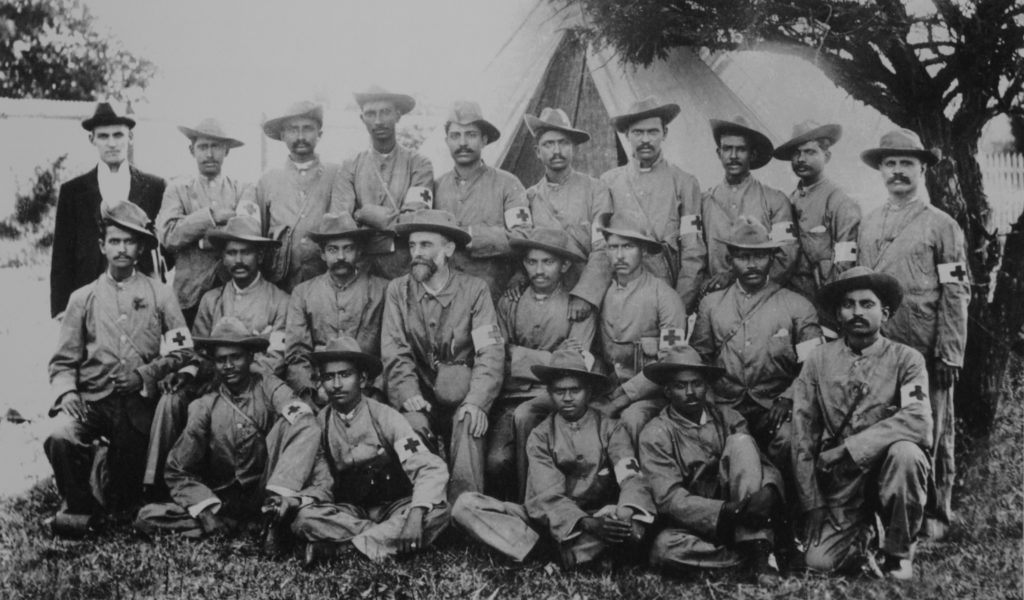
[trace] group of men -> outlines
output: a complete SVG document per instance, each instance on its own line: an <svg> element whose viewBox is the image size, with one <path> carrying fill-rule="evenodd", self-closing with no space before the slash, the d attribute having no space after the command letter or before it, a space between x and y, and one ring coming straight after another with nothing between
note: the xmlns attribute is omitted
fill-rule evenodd
<svg viewBox="0 0 1024 600"><path fill-rule="evenodd" d="M396 143L396 125L416 105L413 97L376 88L355 95L371 146L340 165L321 162L316 150L324 122L322 107L303 101L263 124L263 134L288 146L288 160L250 186L221 173L228 152L239 145L214 118L183 128L199 174L169 183L138 171L125 160L135 122L103 103L83 125L100 154L98 168L61 186L53 251L51 311L61 322L60 344L50 364L56 430L44 444L64 503L51 524L58 535L81 535L102 527L104 516L131 509L140 532L177 531L196 537L260 526L266 551L275 554L301 542L306 562L351 549L373 560L424 549L454 520L469 536L520 562L530 555L552 555L566 568L596 560L644 558L663 570L746 565L755 576L766 576L773 552L778 568L849 572L867 568L906 580L919 537L940 538L950 523L954 472L952 390L962 363L969 292L962 234L955 222L921 197L924 171L937 160L908 129L890 132L861 158L882 175L889 199L862 221L859 205L823 175L842 127L803 122L780 147L739 117L709 123L725 178L708 191L660 151L679 106L645 98L611 121L633 151L630 162L595 178L573 169L574 151L591 138L556 107L524 118L545 176L527 190L514 175L484 163L480 152L502 135L473 102L455 102L443 127L454 168L436 179L429 159ZM789 196L762 183L751 173L773 159L789 161L800 182ZM159 281L173 264L173 289Z"/></svg>

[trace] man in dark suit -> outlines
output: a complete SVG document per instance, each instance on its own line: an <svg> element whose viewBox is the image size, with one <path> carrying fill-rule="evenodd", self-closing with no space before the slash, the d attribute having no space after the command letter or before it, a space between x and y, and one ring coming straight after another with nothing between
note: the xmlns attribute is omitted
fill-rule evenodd
<svg viewBox="0 0 1024 600"><path fill-rule="evenodd" d="M166 184L162 178L144 173L128 164L127 156L135 121L129 117L118 115L108 103L99 103L93 116L81 122L83 128L90 132L90 141L98 150L99 162L96 168L63 184L60 189L56 214L50 278L51 317L64 313L70 294L76 289L95 280L105 270L105 259L100 250L102 211L127 200L141 207L152 221L157 215ZM150 276L154 271L154 253L141 257L136 268Z"/></svg>

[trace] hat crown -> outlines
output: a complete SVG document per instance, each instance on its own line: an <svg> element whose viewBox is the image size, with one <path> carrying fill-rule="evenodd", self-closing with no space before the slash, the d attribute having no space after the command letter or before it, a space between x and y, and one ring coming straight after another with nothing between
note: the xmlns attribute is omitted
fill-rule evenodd
<svg viewBox="0 0 1024 600"><path fill-rule="evenodd" d="M229 138L229 137L220 121L212 117L203 118L196 126L189 128L193 132L187 137L194 139L205 135L214 138Z"/></svg>
<svg viewBox="0 0 1024 600"><path fill-rule="evenodd" d="M484 120L481 107L478 102L465 100L458 100L453 103L448 118L449 122L465 125Z"/></svg>
<svg viewBox="0 0 1024 600"><path fill-rule="evenodd" d="M104 206L103 211L103 217L139 228L149 230L150 219L143 209L134 203L127 201L117 203L110 207Z"/></svg>
<svg viewBox="0 0 1024 600"><path fill-rule="evenodd" d="M869 267L861 265L858 265L847 270L840 274L836 279L836 281L841 281L875 274L875 271Z"/></svg>
<svg viewBox="0 0 1024 600"><path fill-rule="evenodd" d="M255 217L248 215L237 215L230 218L223 227L222 231L229 234L237 236L252 236L261 237L260 223Z"/></svg>
<svg viewBox="0 0 1024 600"><path fill-rule="evenodd" d="M816 121L812 120L806 120L794 125L793 128L791 138L799 138L810 132L822 127L822 125Z"/></svg>
<svg viewBox="0 0 1024 600"><path fill-rule="evenodd" d="M569 370L590 372L592 370L587 367L583 354L578 351L569 349L558 349L553 352L548 368L558 370Z"/></svg>
<svg viewBox="0 0 1024 600"><path fill-rule="evenodd" d="M214 338L233 340L241 340L251 338L253 334L249 331L241 320L233 316L225 316L218 320L213 327L209 337Z"/></svg>
<svg viewBox="0 0 1024 600"><path fill-rule="evenodd" d="M620 211L612 214L606 229L612 230L612 229L620 231L624 234L632 234L636 237L641 238L653 238L653 235L640 225L639 221L633 217L632 213L625 211Z"/></svg>
<svg viewBox="0 0 1024 600"><path fill-rule="evenodd" d="M435 209L416 211L407 225L412 226L425 225L450 227L452 228L461 229L453 213L445 210Z"/></svg>
<svg viewBox="0 0 1024 600"><path fill-rule="evenodd" d="M769 233L765 226L758 220L748 215L740 215L730 232L729 236L725 241L726 244L748 245L761 244L771 242Z"/></svg>
<svg viewBox="0 0 1024 600"><path fill-rule="evenodd" d="M705 364L699 353L690 346L673 346L665 351L663 358L659 362L667 364L673 364L681 366L704 367L710 366Z"/></svg>
<svg viewBox="0 0 1024 600"><path fill-rule="evenodd" d="M571 122L566 112L560 108L545 107L541 112L539 116L539 119L547 124L552 125L557 127L572 128Z"/></svg>
<svg viewBox="0 0 1024 600"><path fill-rule="evenodd" d="M306 113L322 109L322 105L309 100L303 100L290 104L285 112L285 117L297 116Z"/></svg>
<svg viewBox="0 0 1024 600"><path fill-rule="evenodd" d="M545 228L535 228L526 232L526 239L529 241L555 247L571 252L570 241L569 235L563 229Z"/></svg>
<svg viewBox="0 0 1024 600"><path fill-rule="evenodd" d="M892 150L901 150L926 151L918 135L914 132L904 128L888 132L882 136L879 145L879 149Z"/></svg>
<svg viewBox="0 0 1024 600"><path fill-rule="evenodd" d="M320 224L316 232L320 236L336 235L340 235L353 232L361 229L352 216L346 212L340 213L327 213L321 218Z"/></svg>
<svg viewBox="0 0 1024 600"><path fill-rule="evenodd" d="M101 102L97 104L97 105L93 115L94 118L101 117L114 117L118 116L116 112L112 106L109 102Z"/></svg>
<svg viewBox="0 0 1024 600"><path fill-rule="evenodd" d="M357 341L350 336L343 334L339 336L331 339L323 346L316 349L321 352L340 352L363 353Z"/></svg>
<svg viewBox="0 0 1024 600"><path fill-rule="evenodd" d="M656 109L662 105L660 101L656 99L652 94L634 102L627 111L627 113L637 113L644 112Z"/></svg>

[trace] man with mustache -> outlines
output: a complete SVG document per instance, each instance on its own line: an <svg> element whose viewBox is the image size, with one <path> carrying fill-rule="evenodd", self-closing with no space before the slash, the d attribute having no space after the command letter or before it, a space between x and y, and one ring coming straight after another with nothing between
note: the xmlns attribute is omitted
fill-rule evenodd
<svg viewBox="0 0 1024 600"><path fill-rule="evenodd" d="M860 205L824 175L825 168L831 157L831 147L839 141L843 128L837 124L820 125L810 119L794 126L792 138L775 149L773 156L778 160L790 161L793 171L801 179L790 197L798 227L799 251L792 276L789 281L790 287L813 302L819 288L856 264L857 258L857 241L861 216ZM834 316L819 310L819 322L835 327Z"/></svg>
<svg viewBox="0 0 1024 600"><path fill-rule="evenodd" d="M57 348L49 364L50 382L55 402L49 414L57 419L44 445L63 504L51 525L57 535L82 535L100 528L106 511L117 511L132 507L141 500L146 446L159 380L184 365L191 357L192 341L172 289L136 271L139 256L158 245L148 215L133 202L119 202L104 211L102 235L98 240L108 269L92 283L76 290L71 296L61 326ZM89 480L93 465L93 444L103 436L110 441L106 460L97 464L100 482L110 482L95 496Z"/></svg>
<svg viewBox="0 0 1024 600"><path fill-rule="evenodd" d="M268 339L268 347L255 355L254 364L264 372L281 378L284 373L285 323L289 296L260 275L259 267L265 254L278 246L278 242L261 236L258 220L247 215L230 217L226 225L208 232L204 240L207 247L221 256L221 269L232 277L226 284L206 292L201 299L192 332L196 336L210 336L215 323L226 317L236 318L247 328L248 333ZM183 368L161 382L162 395L157 405L150 432L146 472L143 484L151 487L151 496L159 498L165 492L163 472L167 454L186 424L188 406L196 398L210 391L217 377L213 362L199 357L198 361Z"/></svg>
<svg viewBox="0 0 1024 600"><path fill-rule="evenodd" d="M489 493L502 498L511 497L522 498L526 482L526 444L530 431L554 409L544 387L531 370L534 365L549 363L552 352L561 347L590 353L595 333L596 314L589 314L579 321L567 318L573 299L563 280L573 266L584 263L584 258L569 235L562 229L537 228L528 232L526 239L512 239L511 244L521 261L529 283L527 289L516 297L504 295L497 302L497 313L503 339L508 343L505 382L494 412L494 421L488 445L486 477L491 483Z"/></svg>
<svg viewBox="0 0 1024 600"><path fill-rule="evenodd" d="M360 259L367 241L373 239L391 239L393 233L388 231L383 234L373 229L359 227L349 213L324 215L320 226L308 235L320 248L327 272L299 285L294 289L289 302L286 330L287 348L285 352L288 384L301 396L311 402L322 404L317 392L314 367L309 358L311 352L338 336L345 335L355 338L364 351L375 356L380 354L381 327L387 281L382 278L368 274Z"/></svg>
<svg viewBox="0 0 1024 600"><path fill-rule="evenodd" d="M534 377L545 385L555 411L530 434L528 443L529 471L525 504L506 502L478 493L463 494L455 503L452 510L453 519L476 539L521 563L540 541L539 529L554 542L560 564L569 569L591 562L607 551L615 551L615 558L635 563L646 527L653 523L654 507L627 434L615 422L591 407L591 400L608 382L606 376L594 371L594 356L569 348L561 348L551 354L549 363L531 366Z"/></svg>
<svg viewBox="0 0 1024 600"><path fill-rule="evenodd" d="M834 314L841 325L843 337L812 351L793 387L793 466L805 529L805 562L811 570L856 574L865 565L898 580L912 580L914 548L923 523L929 484L930 466L927 451L932 445L932 408L927 399L929 379L924 357L917 350L883 336L884 325L893 319L904 296L897 278L860 265L847 271L819 291L819 303ZM881 538L875 541L876 515L881 518ZM883 559L880 571L874 557L874 548L880 549Z"/></svg>
<svg viewBox="0 0 1024 600"><path fill-rule="evenodd" d="M700 212L708 250L705 278L701 290L702 296L732 284L734 274L727 256L728 248L721 240L727 238L742 216L752 217L768 230L773 241L785 242L771 268L771 278L782 286L786 284L796 260L798 247L794 242L796 237L792 207L785 195L780 191L762 184L751 172L764 166L772 160L773 144L766 135L749 126L743 117L737 116L732 121L712 119L710 123L718 155L725 172L725 180L703 194Z"/></svg>
<svg viewBox="0 0 1024 600"><path fill-rule="evenodd" d="M215 324L208 336L195 338L196 345L205 352L217 371L218 386L197 400L189 409L187 426L168 456L166 478L173 502L150 503L139 510L134 527L144 532L173 531L191 537L243 531L260 517L262 504L277 508L311 502L315 496L304 490L319 446L320 430L312 408L298 399L284 383L269 373L252 369L255 354L266 351L269 343L266 337L252 334L243 322L233 317L224 317Z"/></svg>
<svg viewBox="0 0 1024 600"><path fill-rule="evenodd" d="M309 236L327 213L340 213L345 209L332 191L341 165L321 162L315 151L322 134L323 124L323 107L307 100L291 105L283 115L264 121L263 132L269 139L282 141L288 147L289 155L283 168L269 171L262 176L256 187L256 203L242 203L238 211L260 217L264 234L283 243L273 257L266 276L289 294L300 283L323 273L325 266L319 249Z"/></svg>
<svg viewBox="0 0 1024 600"><path fill-rule="evenodd" d="M484 119L479 104L468 101L455 101L445 124L446 142L455 163L453 170L441 176L436 182L435 195L435 208L455 214L459 226L470 232L472 239L468 246L458 248L452 264L456 269L484 280L495 298L505 290L513 273L509 240L514 237L523 237L525 231L532 227L532 219L524 187L513 174L485 164L481 155L485 146L497 140L501 134L494 125Z"/></svg>
<svg viewBox="0 0 1024 600"><path fill-rule="evenodd" d="M432 207L434 181L432 164L426 157L397 143L396 127L402 116L412 111L416 104L411 96L387 91L377 86L371 86L369 90L355 93L354 97L361 111L360 118L370 137L372 147L343 162L340 173L334 184L333 194L344 210L352 214L359 224L381 230L391 228L403 213ZM405 274L410 260L407 248L393 248L392 239L380 239L368 245L366 254L373 257L376 272L389 280Z"/></svg>
<svg viewBox="0 0 1024 600"><path fill-rule="evenodd" d="M439 453L447 453L451 475L448 491L449 503L465 491L484 492L484 437L489 425L488 415L502 385L505 348L488 287L483 280L451 268L452 258L458 248L464 248L473 238L458 225L455 216L447 211L424 210L413 213L409 221L396 225L397 234L407 237L412 259L409 274L391 281L387 288L381 347L388 398L391 404L402 411L417 433L426 440L440 439Z"/></svg>
<svg viewBox="0 0 1024 600"><path fill-rule="evenodd" d="M788 242L770 239L769 233L757 218L744 215L738 218L730 234L717 242L725 246L734 281L728 288L709 294L701 301L689 343L705 361L726 371L713 385L714 400L741 414L760 447L780 469L786 469L789 463L791 400L782 396L799 372L801 364L810 350L823 341L815 307L803 296L784 288L769 275L773 262Z"/></svg>
<svg viewBox="0 0 1024 600"><path fill-rule="evenodd" d="M681 112L677 104L660 104L654 97L647 97L633 104L627 113L613 118L612 123L616 130L627 137L633 152L631 164L615 168L600 177L610 188L614 213L629 212L662 248L662 252L645 254L644 270L675 288L687 310L692 311L699 287L699 278L704 267L707 253L700 216L700 187L697 178L666 161L660 149L668 133L668 124Z"/></svg>
<svg viewBox="0 0 1024 600"><path fill-rule="evenodd" d="M94 114L80 123L89 133L89 142L97 149L98 165L93 170L65 182L60 187L55 215L50 276L50 294L51 316L58 317L63 313L73 291L92 282L105 271L104 254L96 248L96 239L103 237L103 212L124 201L132 202L142 208L150 220L157 216L166 184L162 178L142 172L128 162L129 149L133 142L133 131L136 123L132 118L117 114L108 102L97 103ZM151 276L155 271L154 258L159 249L155 246L140 256L137 266L140 272Z"/></svg>
<svg viewBox="0 0 1024 600"><path fill-rule="evenodd" d="M599 327L603 356L614 370L613 389L607 402L596 407L610 417L621 416L621 421L635 447L642 429L666 404L657 393L657 386L643 375L643 366L657 359L659 352L685 343L687 322L685 310L677 292L661 279L647 271L648 256L663 251L663 246L624 213L614 213L607 227L598 229L604 236L613 271L612 281L603 299Z"/></svg>
<svg viewBox="0 0 1024 600"><path fill-rule="evenodd" d="M570 320L579 321L597 312L611 276L610 268L604 248L604 238L596 229L603 215L609 215L612 211L611 197L607 184L573 169L572 164L575 147L590 140L590 134L572 127L567 114L562 109L544 108L539 117L527 114L524 118L525 124L535 139L535 152L544 168L544 177L526 192L535 227L560 229L568 233L574 245L586 258L586 264L572 266L564 278L570 297L568 316Z"/></svg>
<svg viewBox="0 0 1024 600"><path fill-rule="evenodd" d="M381 360L365 352L353 338L341 335L310 355L329 403L318 415L323 434L310 488L320 502L300 508L291 528L298 538L307 541L304 564L308 568L321 556L346 548L353 548L372 561L420 552L433 543L449 523L449 506L445 499L448 472L443 459L428 450L406 420L394 408L363 395L364 384L374 380L382 370Z"/></svg>
<svg viewBox="0 0 1024 600"><path fill-rule="evenodd" d="M924 355L928 369L929 396L935 427L931 452L935 492L929 499L925 529L927 537L942 539L953 518L951 500L956 472L954 458L955 431L954 390L962 366L967 334L968 303L971 297L963 233L955 220L920 196L926 167L938 163L937 156L924 148L915 132L902 129L884 134L878 147L862 152L862 161L879 171L889 194L885 204L868 215L862 224L859 241L860 264L893 276L905 287L905 308L882 325L885 337L909 345Z"/></svg>
<svg viewBox="0 0 1024 600"><path fill-rule="evenodd" d="M768 574L768 559L772 549L772 523L780 516L784 488L780 471L762 456L741 415L729 407L717 405L709 395L711 384L725 373L723 369L706 364L691 347L671 349L659 362L644 367L645 376L660 385L669 405L644 429L640 439L639 457L659 514L667 521L667 527L655 537L650 557L652 566L670 570L731 567L745 562L751 575L763 581Z"/></svg>
<svg viewBox="0 0 1024 600"><path fill-rule="evenodd" d="M218 120L208 117L192 127L182 126L177 127L190 141L189 150L196 162L199 172L197 177L174 179L165 190L160 211L156 219L156 229L159 240L175 258L175 272L173 284L182 311L190 328L195 320L201 296L227 278L223 272L218 273L220 257L216 249L210 246L204 238L208 232L227 223L240 203L254 202L255 189L251 184L243 183L222 174L223 163L231 149L241 147L244 143L228 136Z"/></svg>

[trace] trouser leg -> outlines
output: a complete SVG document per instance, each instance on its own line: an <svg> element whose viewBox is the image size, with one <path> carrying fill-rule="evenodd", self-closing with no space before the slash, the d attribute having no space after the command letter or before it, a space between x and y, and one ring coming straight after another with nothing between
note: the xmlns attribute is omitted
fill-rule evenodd
<svg viewBox="0 0 1024 600"><path fill-rule="evenodd" d="M787 421L777 430L773 430L768 419L769 410L763 407L747 396L741 401L731 407L738 412L745 418L752 435L757 442L759 448L783 474L788 474L790 470L790 454L792 430L791 422Z"/></svg>
<svg viewBox="0 0 1024 600"><path fill-rule="evenodd" d="M513 415L518 406L518 399L501 399L493 408L489 417L489 427L487 432L485 477L487 493L500 499L513 499L516 495L518 488L515 481L516 442Z"/></svg>
<svg viewBox="0 0 1024 600"><path fill-rule="evenodd" d="M109 429L109 420L107 414L99 404L108 401L83 402L84 414L82 420L74 419L62 411L53 421L53 429L44 442L44 450L53 470L58 491L64 501L64 511L73 514L94 514L99 507L90 485L93 455L92 442Z"/></svg>
<svg viewBox="0 0 1024 600"><path fill-rule="evenodd" d="M137 515L134 525L136 529L148 533L152 533L156 531L165 531L178 532L192 536L198 536L202 534L202 529L200 524L196 519L192 518L186 509L173 502L161 502L144 505Z"/></svg>
<svg viewBox="0 0 1024 600"><path fill-rule="evenodd" d="M542 396L524 402L517 407L513 414L513 424L515 437L516 469L518 488L518 499L521 503L525 498L526 483L528 474L528 462L526 450L527 441L532 430L548 416L554 409L554 405L550 398L545 392Z"/></svg>
<svg viewBox="0 0 1024 600"><path fill-rule="evenodd" d="M352 545L371 560L379 560L398 553L398 538L404 527L410 510L411 498L407 497L369 510L368 514L371 520L377 522L352 538ZM442 504L433 507L424 513L422 527L422 545L420 550L432 544L449 523L448 504Z"/></svg>
<svg viewBox="0 0 1024 600"><path fill-rule="evenodd" d="M559 544L558 549L561 562L564 568L569 569L588 563L596 558L609 547L607 543L592 534L582 532L582 534Z"/></svg>
<svg viewBox="0 0 1024 600"><path fill-rule="evenodd" d="M659 414L668 402L662 398L653 398L636 401L629 405L620 415L620 424L628 433L633 445L634 454L637 454L639 439L641 433L646 424Z"/></svg>
<svg viewBox="0 0 1024 600"><path fill-rule="evenodd" d="M162 394L156 406L150 430L148 443L146 465L143 483L148 486L159 486L166 494L166 486L163 479L163 473L168 453L173 446L184 429L187 421L190 398L185 391L169 394Z"/></svg>
<svg viewBox="0 0 1024 600"><path fill-rule="evenodd" d="M719 466L719 475L729 493L729 500L741 500L761 490L765 481L764 469L754 437L744 433L734 433L727 438ZM738 524L735 528L734 538L736 542L764 539L772 541L771 529L752 529Z"/></svg>
<svg viewBox="0 0 1024 600"><path fill-rule="evenodd" d="M655 537L650 553L651 566L665 568L719 568L735 566L742 561L742 556L724 545L709 541L680 528L666 528Z"/></svg>
<svg viewBox="0 0 1024 600"><path fill-rule="evenodd" d="M369 520L366 511L359 507L347 504L338 504L322 503L309 505L299 510L291 526L292 532L301 539L312 542L327 542L340 543L349 541L354 537L374 525L373 521Z"/></svg>
<svg viewBox="0 0 1024 600"><path fill-rule="evenodd" d="M129 394L111 396L112 422L112 429L109 435L110 443L108 458L112 495L111 506L115 509L136 508L142 504L143 481L147 459L146 452L155 406L155 402L133 393Z"/></svg>
<svg viewBox="0 0 1024 600"><path fill-rule="evenodd" d="M282 417L273 426L266 439L267 452L268 458L263 477L266 490L285 496L293 495L304 487L312 472L320 445L321 431L316 417L311 414L303 414L296 417L294 424Z"/></svg>
<svg viewBox="0 0 1024 600"><path fill-rule="evenodd" d="M517 561L522 561L538 542L540 536L529 525L529 519L523 506L509 502L504 502L482 494L469 492L461 495L456 501L452 509L452 518L475 539L506 555Z"/></svg>
<svg viewBox="0 0 1024 600"><path fill-rule="evenodd" d="M910 556L911 546L922 526L927 493L929 462L925 453L915 444L902 440L891 445L882 463L878 478L878 492L879 510L885 533L880 544L881 549L889 555L905 558Z"/></svg>
<svg viewBox="0 0 1024 600"><path fill-rule="evenodd" d="M932 475L934 479L934 492L928 503L927 517L939 522L944 527L949 525L952 517L951 503L956 472L954 455L955 437L955 417L953 397L954 386L943 388L938 386L934 374L930 373L929 397L932 407L933 420Z"/></svg>
<svg viewBox="0 0 1024 600"><path fill-rule="evenodd" d="M853 573L859 570L865 559L869 544L873 536L873 516L870 511L861 506L849 506L830 509L834 518L825 520L819 537L806 541L805 561L808 569L825 572Z"/></svg>
<svg viewBox="0 0 1024 600"><path fill-rule="evenodd" d="M484 489L484 451L485 439L484 435L478 438L471 435L470 428L471 420L467 417L459 421L457 415L457 411L452 411L451 416L451 438L449 450L449 457L450 479L448 489L448 501L450 505L465 491L483 493Z"/></svg>

